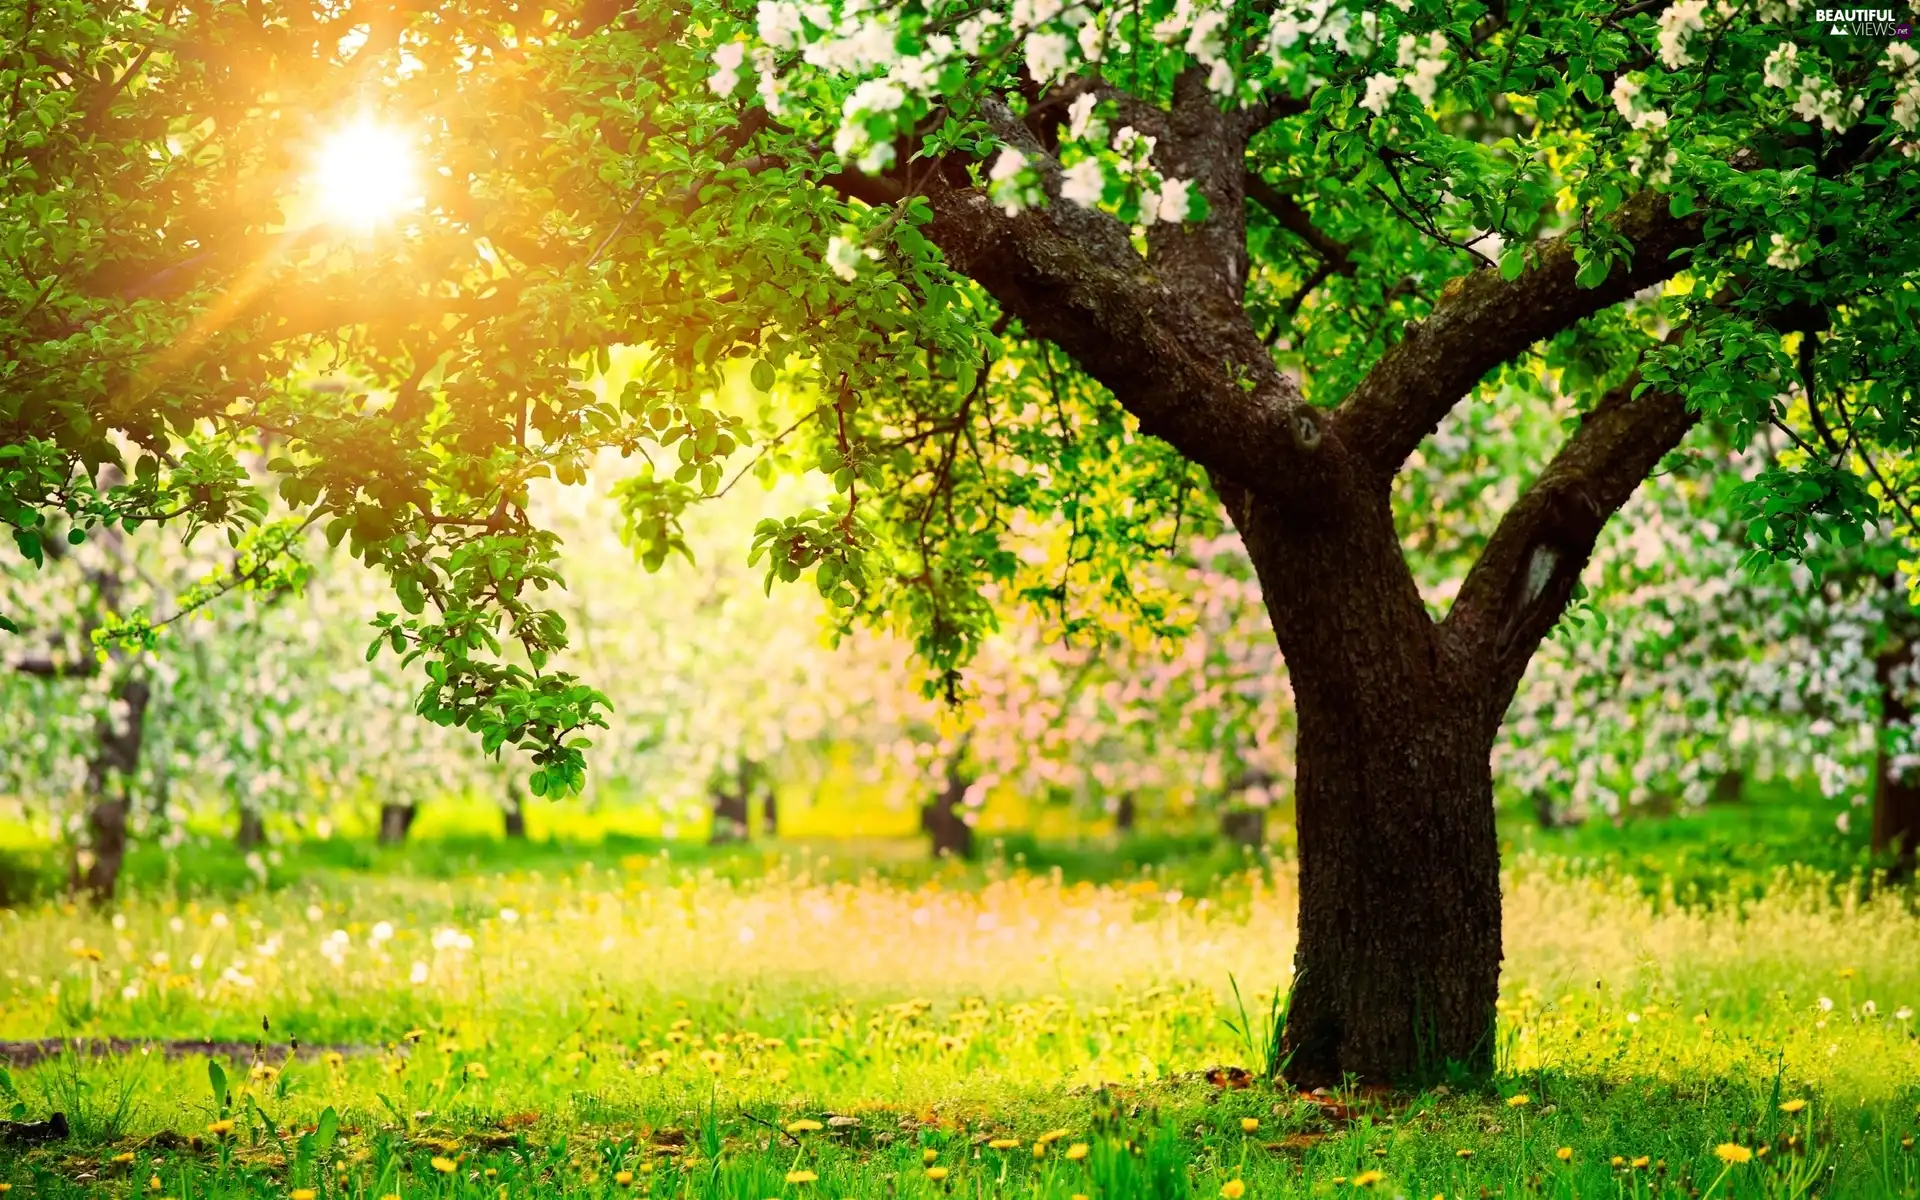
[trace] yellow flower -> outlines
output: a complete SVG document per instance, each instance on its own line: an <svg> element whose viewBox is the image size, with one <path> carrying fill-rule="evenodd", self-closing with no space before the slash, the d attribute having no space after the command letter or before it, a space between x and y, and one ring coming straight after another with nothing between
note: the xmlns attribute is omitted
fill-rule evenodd
<svg viewBox="0 0 1920 1200"><path fill-rule="evenodd" d="M1032 1145L1033 1157L1037 1160L1044 1157L1049 1143L1045 1141L1038 1140Z"/></svg>
<svg viewBox="0 0 1920 1200"><path fill-rule="evenodd" d="M1019 1140L1014 1138L997 1138L989 1141L989 1147L998 1150L1004 1150L1018 1148L1020 1144Z"/></svg>
<svg viewBox="0 0 1920 1200"><path fill-rule="evenodd" d="M1635 1169L1643 1169L1650 1165L1650 1156L1638 1156L1632 1160L1631 1166Z"/></svg>
<svg viewBox="0 0 1920 1200"><path fill-rule="evenodd" d="M1524 1093L1520 1093L1509 1098L1506 1103L1510 1108L1521 1108L1527 1106L1531 1101L1530 1095Z"/></svg>
<svg viewBox="0 0 1920 1200"><path fill-rule="evenodd" d="M1801 1098L1795 1098L1783 1102L1778 1106L1781 1112L1789 1115L1798 1113L1806 1107L1807 1101Z"/></svg>
<svg viewBox="0 0 1920 1200"><path fill-rule="evenodd" d="M431 1159L431 1166L435 1171L445 1174L452 1174L457 1168L457 1162L449 1158L436 1156Z"/></svg>
<svg viewBox="0 0 1920 1200"><path fill-rule="evenodd" d="M806 1170L794 1170L787 1173L785 1177L786 1183L795 1185L811 1183L817 1180L817 1176L814 1172Z"/></svg>
<svg viewBox="0 0 1920 1200"><path fill-rule="evenodd" d="M150 1191L160 1191L163 1187L163 1183L158 1175L152 1175L148 1182L148 1187Z"/></svg>
<svg viewBox="0 0 1920 1200"><path fill-rule="evenodd" d="M466 1067L466 1074L471 1078L484 1081L489 1078L488 1070L484 1064L477 1062L469 1062Z"/></svg>
<svg viewBox="0 0 1920 1200"><path fill-rule="evenodd" d="M1043 1144L1055 1142L1069 1136L1070 1130L1063 1128L1059 1128L1044 1133L1035 1140Z"/></svg>
<svg viewBox="0 0 1920 1200"><path fill-rule="evenodd" d="M1743 1164L1751 1161L1753 1155L1751 1150L1746 1147L1733 1143L1724 1143L1717 1146L1714 1152L1716 1157L1728 1164Z"/></svg>
<svg viewBox="0 0 1920 1200"><path fill-rule="evenodd" d="M129 1151L114 1156L111 1161L115 1164L120 1165L124 1165L131 1164L135 1159L135 1154Z"/></svg>
<svg viewBox="0 0 1920 1200"><path fill-rule="evenodd" d="M290 1193L290 1200L316 1200L317 1192L315 1189L305 1188L295 1188Z"/></svg>
<svg viewBox="0 0 1920 1200"><path fill-rule="evenodd" d="M3 1195L10 1191L12 1187L12 1183L0 1182L0 1195Z"/></svg>
<svg viewBox="0 0 1920 1200"><path fill-rule="evenodd" d="M1244 1133L1252 1133L1258 1130L1260 1123L1259 1119L1254 1117L1242 1117L1240 1123L1240 1127Z"/></svg>
<svg viewBox="0 0 1920 1200"><path fill-rule="evenodd" d="M629 1170L619 1170L614 1177L614 1181L618 1186L625 1187L630 1186L633 1181L633 1172Z"/></svg>
<svg viewBox="0 0 1920 1200"><path fill-rule="evenodd" d="M1616 1155L1611 1158L1611 1166L1617 1169L1626 1166L1626 1159L1622 1156Z"/></svg>
<svg viewBox="0 0 1920 1200"><path fill-rule="evenodd" d="M934 1181L939 1181L947 1179L949 1172L948 1168L941 1166L933 1166L926 1169L925 1174L928 1179Z"/></svg>
<svg viewBox="0 0 1920 1200"><path fill-rule="evenodd" d="M789 1123L785 1128L789 1134L798 1134L808 1132L817 1131L823 1128L820 1122L809 1119L799 1119Z"/></svg>
<svg viewBox="0 0 1920 1200"><path fill-rule="evenodd" d="M1352 1185L1357 1188L1368 1188L1384 1179L1384 1173L1377 1169L1370 1169L1355 1176L1352 1181Z"/></svg>
<svg viewBox="0 0 1920 1200"><path fill-rule="evenodd" d="M1220 1195L1226 1200L1240 1200L1246 1190L1244 1182L1237 1178L1228 1181L1220 1187Z"/></svg>
<svg viewBox="0 0 1920 1200"><path fill-rule="evenodd" d="M1462 1148L1456 1151L1457 1157L1463 1159L1470 1159L1474 1152L1468 1148Z"/></svg>
<svg viewBox="0 0 1920 1200"><path fill-rule="evenodd" d="M934 1149L928 1148L923 1151L923 1163L930 1164L936 1161L939 1152Z"/></svg>
<svg viewBox="0 0 1920 1200"><path fill-rule="evenodd" d="M1065 1157L1070 1160L1081 1160L1087 1157L1090 1147L1085 1143L1073 1143L1065 1152Z"/></svg>
<svg viewBox="0 0 1920 1200"><path fill-rule="evenodd" d="M493 1179L497 1177L497 1169L493 1168L486 1168L483 1173L484 1177L488 1179Z"/></svg>
<svg viewBox="0 0 1920 1200"><path fill-rule="evenodd" d="M1573 1156L1573 1150L1571 1146L1562 1146L1556 1152L1556 1158L1562 1162L1570 1162Z"/></svg>

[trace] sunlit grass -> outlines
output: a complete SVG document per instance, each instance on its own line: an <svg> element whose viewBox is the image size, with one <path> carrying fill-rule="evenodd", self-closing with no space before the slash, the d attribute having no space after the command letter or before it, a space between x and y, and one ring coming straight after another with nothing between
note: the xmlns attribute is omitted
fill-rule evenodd
<svg viewBox="0 0 1920 1200"><path fill-rule="evenodd" d="M252 1042L268 1022L265 1053L230 1061L236 1109L221 1117L200 1056L52 1062L12 1073L27 1116L63 1100L94 1136L89 1162L134 1145L200 1189L222 1169L287 1181L299 1155L270 1131L308 1127L329 1105L342 1115L350 1192L493 1190L509 1175L526 1194L618 1188L619 1170L661 1194L777 1195L1011 1190L1045 1196L1163 1194L1147 1177L1164 1166L1178 1195L1212 1195L1238 1177L1270 1194L1379 1186L1411 1194L1529 1193L1636 1194L1718 1185L1724 1195L1811 1170L1848 1195L1915 1194L1910 1138L1920 1085L1920 919L1898 891L1871 896L1816 873L1782 871L1761 899L1704 910L1650 900L1633 881L1525 859L1510 871L1497 1087L1326 1104L1256 1087L1217 1092L1200 1073L1256 1057L1232 1029L1234 980L1258 1017L1288 977L1295 895L1287 870L1242 872L1193 897L1152 876L1104 886L1013 872L976 887L819 878L801 861L745 883L635 855L616 867L447 881L343 877L216 902L137 901L111 914L54 906L0 916L0 1036L16 1039L82 1035ZM1075 1159L1031 1155L1035 1136L1062 1127L1090 1149ZM225 1142L204 1131L226 1117L239 1123ZM1733 1163L1716 1146L1770 1153ZM145 1165L112 1186L142 1191ZM822 1131L782 1132L790 1121L823 1121ZM660 1151L661 1128L687 1141Z"/></svg>

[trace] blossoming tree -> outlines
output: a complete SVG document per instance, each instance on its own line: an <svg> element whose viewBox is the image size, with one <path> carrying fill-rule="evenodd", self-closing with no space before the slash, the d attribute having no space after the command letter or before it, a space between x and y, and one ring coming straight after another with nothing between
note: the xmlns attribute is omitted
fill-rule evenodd
<svg viewBox="0 0 1920 1200"><path fill-rule="evenodd" d="M112 9L48 0L3 35L14 108L0 137L0 295L0 515L34 559L48 514L70 514L83 531L159 520L239 529L259 514L237 456L265 441L282 499L391 580L399 605L378 632L426 677L421 712L532 756L534 792L577 788L605 697L560 668L554 539L527 518L528 480L577 481L603 447L653 457L657 474L626 498L648 562L664 560L686 506L720 489L746 450L829 479L835 499L762 525L754 544L776 582L806 576L849 615L900 614L934 675L958 673L992 627L991 601L1138 610L1131 570L1219 503L1246 544L1296 697L1301 916L1286 1062L1299 1082L1408 1076L1447 1061L1488 1064L1502 931L1489 753L1518 680L1572 595L1600 528L1697 422L1791 428L1806 455L1759 473L1740 495L1764 554L1820 554L1905 491L1913 436L1917 57L1907 45L1815 31L1794 1L1554 4L999 0L589 4L555 9L498 0L368 7L300 2ZM1551 458L1531 463L1441 619L1428 611L1395 521L1395 478L1442 417L1476 392L1536 404L1548 378L1579 407ZM798 425L763 429L709 402L741 370L760 388L804 399ZM1059 571L1028 571L1006 543L1015 514L1069 529ZM580 388L615 343L648 348L648 369L614 395ZM305 387L318 362L344 367L351 387Z"/></svg>

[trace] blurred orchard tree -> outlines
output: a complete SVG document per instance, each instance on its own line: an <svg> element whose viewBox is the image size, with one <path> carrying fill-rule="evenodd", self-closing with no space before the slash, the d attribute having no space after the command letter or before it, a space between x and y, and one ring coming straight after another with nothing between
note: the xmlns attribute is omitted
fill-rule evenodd
<svg viewBox="0 0 1920 1200"><path fill-rule="evenodd" d="M1882 31L1832 37L1796 4L1575 0L1560 5L995 1L533 5L506 0L115 7L51 0L8 8L0 38L0 244L1 518L35 562L61 519L80 540L148 522L178 522L247 547L266 508L239 460L263 447L282 502L388 577L399 602L379 636L426 675L420 711L531 755L533 792L577 789L605 698L560 669L554 538L527 517L530 480L578 481L606 448L653 465L624 495L644 560L659 563L680 539L681 513L741 470L819 470L835 496L756 530L753 552L774 581L806 576L850 616L904 619L938 690L956 694L1002 603L1051 608L1068 629L1110 608L1159 621L1132 583L1140 562L1230 520L1254 565L1296 698L1301 924L1284 1062L1301 1084L1489 1065L1502 928L1489 751L1530 658L1572 597L1601 527L1696 424L1786 431L1796 448L1738 490L1756 555L1821 558L1908 502L1914 407L1917 54ZM1438 423L1468 396L1575 406L1551 457L1514 461L1508 507L1438 620L1423 599L1395 512L1396 478ZM738 376L783 400L793 420L762 429L711 402ZM614 345L645 348L647 369L614 395L585 388ZM1021 521L1069 531L1043 568L1017 552ZM125 620L93 632L103 646L144 632Z"/></svg>

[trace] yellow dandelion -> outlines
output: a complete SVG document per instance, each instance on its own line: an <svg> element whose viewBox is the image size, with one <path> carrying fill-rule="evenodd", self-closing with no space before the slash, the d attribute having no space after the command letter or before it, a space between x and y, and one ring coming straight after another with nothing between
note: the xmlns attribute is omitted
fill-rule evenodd
<svg viewBox="0 0 1920 1200"><path fill-rule="evenodd" d="M484 1081L489 1078L488 1070L484 1064L477 1062L469 1062L466 1067L466 1074L471 1078Z"/></svg>
<svg viewBox="0 0 1920 1200"><path fill-rule="evenodd" d="M1531 1104L1531 1097L1525 1093L1520 1093L1509 1098L1506 1103L1509 1108L1521 1108Z"/></svg>
<svg viewBox="0 0 1920 1200"><path fill-rule="evenodd" d="M484 1177L488 1179L492 1179L497 1178L498 1172L496 1168L486 1168L483 1173Z"/></svg>
<svg viewBox="0 0 1920 1200"><path fill-rule="evenodd" d="M1460 1148L1456 1152L1457 1157L1464 1160L1472 1158L1474 1153L1470 1148Z"/></svg>
<svg viewBox="0 0 1920 1200"><path fill-rule="evenodd" d="M163 1183L158 1175L152 1175L148 1182L148 1189L157 1192L163 1189Z"/></svg>
<svg viewBox="0 0 1920 1200"><path fill-rule="evenodd" d="M1049 1143L1044 1141L1037 1141L1033 1144L1032 1151L1032 1155L1036 1160L1044 1157Z"/></svg>
<svg viewBox="0 0 1920 1200"><path fill-rule="evenodd" d="M0 1182L0 1195L3 1195L12 1190L12 1183Z"/></svg>
<svg viewBox="0 0 1920 1200"><path fill-rule="evenodd" d="M948 1177L949 1169L943 1166L933 1166L927 1168L925 1171L926 1178L933 1181L939 1181L944 1180Z"/></svg>
<svg viewBox="0 0 1920 1200"><path fill-rule="evenodd" d="M1065 1152L1065 1157L1070 1160L1078 1161L1087 1158L1089 1151L1089 1146L1085 1143L1073 1143Z"/></svg>
<svg viewBox="0 0 1920 1200"><path fill-rule="evenodd" d="M1622 1156L1616 1155L1611 1158L1611 1166L1617 1169L1626 1166L1626 1159Z"/></svg>
<svg viewBox="0 0 1920 1200"><path fill-rule="evenodd" d="M1357 1188L1370 1188L1384 1179L1384 1172L1377 1169L1370 1169L1355 1176L1352 1181L1352 1185Z"/></svg>
<svg viewBox="0 0 1920 1200"><path fill-rule="evenodd" d="M317 1190L308 1188L297 1188L290 1191L290 1200L316 1200L317 1196Z"/></svg>
<svg viewBox="0 0 1920 1200"><path fill-rule="evenodd" d="M1258 1118L1254 1117L1243 1117L1240 1121L1240 1127L1244 1133L1252 1133L1258 1130L1260 1126L1260 1122Z"/></svg>
<svg viewBox="0 0 1920 1200"><path fill-rule="evenodd" d="M938 1155L938 1151L931 1148L923 1149L922 1161L926 1164L931 1164L937 1160Z"/></svg>
<svg viewBox="0 0 1920 1200"><path fill-rule="evenodd" d="M1801 1097L1782 1102L1779 1106L1780 1112L1791 1115L1799 1113L1806 1107L1807 1101Z"/></svg>
<svg viewBox="0 0 1920 1200"><path fill-rule="evenodd" d="M129 1151L114 1156L111 1161L117 1165L126 1165L134 1162L136 1155Z"/></svg>
<svg viewBox="0 0 1920 1200"><path fill-rule="evenodd" d="M815 1172L807 1170L794 1170L786 1173L785 1178L786 1183L793 1185L798 1185L811 1183L817 1181L817 1176Z"/></svg>
<svg viewBox="0 0 1920 1200"><path fill-rule="evenodd" d="M1561 1146L1555 1153L1558 1160L1562 1162L1570 1162L1573 1157L1573 1148L1570 1146Z"/></svg>
<svg viewBox="0 0 1920 1200"><path fill-rule="evenodd" d="M1239 1200L1245 1193L1246 1188L1243 1181L1237 1178L1228 1181L1220 1187L1220 1195L1226 1200Z"/></svg>
<svg viewBox="0 0 1920 1200"><path fill-rule="evenodd" d="M1019 1140L1014 1138L997 1138L989 1141L988 1145L991 1149L1004 1150L1018 1148L1021 1144Z"/></svg>
<svg viewBox="0 0 1920 1200"><path fill-rule="evenodd" d="M1735 1143L1724 1143L1717 1146L1714 1151L1715 1156L1729 1165L1742 1164L1751 1161L1753 1154L1751 1150Z"/></svg>
<svg viewBox="0 0 1920 1200"><path fill-rule="evenodd" d="M786 1131L790 1134L796 1134L817 1131L823 1128L820 1122L809 1119L798 1119L787 1124Z"/></svg>
<svg viewBox="0 0 1920 1200"><path fill-rule="evenodd" d="M1044 1133L1035 1140L1043 1144L1051 1143L1065 1138L1070 1135L1070 1130L1063 1128L1058 1128Z"/></svg>
<svg viewBox="0 0 1920 1200"><path fill-rule="evenodd" d="M614 1182L621 1187L626 1187L632 1184L634 1176L632 1171L623 1169L615 1173Z"/></svg>
<svg viewBox="0 0 1920 1200"><path fill-rule="evenodd" d="M1649 1156L1638 1156L1632 1160L1631 1165L1636 1170L1644 1169L1649 1166L1651 1161Z"/></svg>
<svg viewBox="0 0 1920 1200"><path fill-rule="evenodd" d="M457 1168L457 1163L454 1159L438 1156L431 1158L431 1165L434 1170L443 1174L452 1174Z"/></svg>

